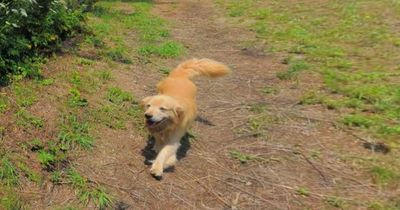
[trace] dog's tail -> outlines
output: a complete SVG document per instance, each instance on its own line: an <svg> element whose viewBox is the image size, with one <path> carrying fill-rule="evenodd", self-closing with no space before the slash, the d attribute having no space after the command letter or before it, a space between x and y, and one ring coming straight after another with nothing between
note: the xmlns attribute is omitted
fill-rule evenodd
<svg viewBox="0 0 400 210"><path fill-rule="evenodd" d="M205 76L213 78L223 76L230 73L232 71L226 65L210 59L202 58L204 59L191 59L186 61L182 63L175 69L170 73L170 77L183 77L187 78L192 79L197 76Z"/></svg>

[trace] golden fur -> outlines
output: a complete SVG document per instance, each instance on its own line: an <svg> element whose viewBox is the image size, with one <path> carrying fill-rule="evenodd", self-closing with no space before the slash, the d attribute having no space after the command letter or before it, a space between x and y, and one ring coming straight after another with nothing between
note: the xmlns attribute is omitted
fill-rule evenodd
<svg viewBox="0 0 400 210"><path fill-rule="evenodd" d="M164 169L175 165L176 161L176 152L180 145L180 140L185 134L197 115L196 100L196 95L197 89L195 84L190 80L197 76L218 77L231 73L229 68L223 64L209 59L192 59L182 63L170 73L168 77L159 82L157 86L158 95L146 97L142 101L142 105L145 109L145 118L146 126L151 134L155 139L155 145L153 149L158 153L156 158L153 162L150 170L151 174L157 177L161 177Z"/></svg>

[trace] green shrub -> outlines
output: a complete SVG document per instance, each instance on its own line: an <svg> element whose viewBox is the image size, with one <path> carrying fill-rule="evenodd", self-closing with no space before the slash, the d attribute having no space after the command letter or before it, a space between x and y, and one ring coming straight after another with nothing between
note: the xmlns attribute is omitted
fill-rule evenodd
<svg viewBox="0 0 400 210"><path fill-rule="evenodd" d="M10 1L4 0L0 0L0 82L4 83L8 80L10 73L15 74L21 74L22 76L37 77L40 75L40 63L42 63L41 56L47 54L54 52L60 48L63 41L75 35L83 30L83 23L84 17L83 10L86 10L93 2L93 0L89 1L73 0L62 1L58 0L16 0Z"/></svg>

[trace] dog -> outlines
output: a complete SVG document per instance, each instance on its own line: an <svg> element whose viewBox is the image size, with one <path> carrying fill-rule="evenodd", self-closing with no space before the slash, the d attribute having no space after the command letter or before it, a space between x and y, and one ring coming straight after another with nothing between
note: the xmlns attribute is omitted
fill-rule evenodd
<svg viewBox="0 0 400 210"><path fill-rule="evenodd" d="M231 71L226 65L210 59L202 58L204 59L190 59L180 64L164 79L158 83L157 87L158 95L146 97L140 102L145 111L145 126L156 141L153 148L157 155L151 166L150 172L156 179L161 179L164 170L175 165L177 161L176 153L180 145L180 140L186 133L188 129L197 116L196 97L197 87L191 80L198 76L205 76L211 78L221 77L230 73Z"/></svg>

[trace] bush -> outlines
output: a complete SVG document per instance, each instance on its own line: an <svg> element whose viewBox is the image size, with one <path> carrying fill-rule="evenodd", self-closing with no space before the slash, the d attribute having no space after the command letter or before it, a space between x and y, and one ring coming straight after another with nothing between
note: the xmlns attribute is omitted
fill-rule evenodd
<svg viewBox="0 0 400 210"><path fill-rule="evenodd" d="M39 76L39 71L40 65L36 64L41 62L40 56L57 51L60 48L63 41L81 32L83 28L83 24L84 16L83 11L89 7L86 3L92 4L94 0L69 0L65 1L57 0L0 0L0 83L7 81L10 74L21 74L22 76L35 77Z"/></svg>

